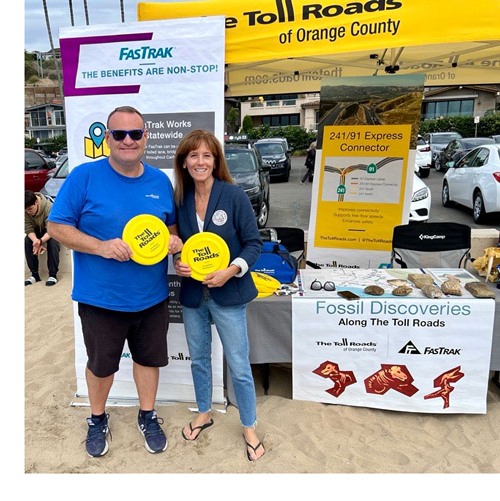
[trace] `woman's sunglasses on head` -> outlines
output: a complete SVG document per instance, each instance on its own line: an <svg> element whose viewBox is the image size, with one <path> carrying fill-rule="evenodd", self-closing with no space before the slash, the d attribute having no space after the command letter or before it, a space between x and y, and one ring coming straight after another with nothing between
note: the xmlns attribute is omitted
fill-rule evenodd
<svg viewBox="0 0 500 501"><path fill-rule="evenodd" d="M326 281L323 285L319 280L315 280L310 284L310 289L316 291L322 290L322 289L326 291L335 291L336 289L334 282L330 281Z"/></svg>
<svg viewBox="0 0 500 501"><path fill-rule="evenodd" d="M122 130L116 129L118 130L107 130L112 136L115 141L123 141L128 134L132 140L137 141L141 140L143 136L145 131L144 129Z"/></svg>

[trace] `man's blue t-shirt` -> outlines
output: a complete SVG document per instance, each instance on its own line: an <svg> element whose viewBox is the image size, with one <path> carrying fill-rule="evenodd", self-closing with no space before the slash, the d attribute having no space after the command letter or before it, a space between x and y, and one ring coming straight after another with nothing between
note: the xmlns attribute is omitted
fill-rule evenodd
<svg viewBox="0 0 500 501"><path fill-rule="evenodd" d="M158 217L169 226L175 224L176 218L172 184L165 173L144 163L143 175L133 178L124 176L113 169L107 158L98 161L82 164L73 170L62 185L51 211L49 221L73 226L84 233L104 241L116 238L121 238L124 227L130 219L140 214L151 214ZM85 253L74 251L74 277L72 298L76 301L108 309L122 311L140 311L157 304L167 298L169 293L167 276L168 258L155 265L148 266L138 264L133 261L122 262Z"/></svg>

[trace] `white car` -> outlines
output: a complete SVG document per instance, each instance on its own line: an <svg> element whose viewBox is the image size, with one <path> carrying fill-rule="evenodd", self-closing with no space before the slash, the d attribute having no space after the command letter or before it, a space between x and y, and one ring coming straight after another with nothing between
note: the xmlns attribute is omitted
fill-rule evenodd
<svg viewBox="0 0 500 501"><path fill-rule="evenodd" d="M430 171L432 158L430 146L423 140L422 136L418 135L416 153L416 158L415 160L418 167L417 175L422 178L428 178Z"/></svg>
<svg viewBox="0 0 500 501"><path fill-rule="evenodd" d="M413 191L410 209L409 222L426 222L429 218L431 202L431 194L430 190L424 182L414 173ZM418 172L418 165L415 163L415 172Z"/></svg>
<svg viewBox="0 0 500 501"><path fill-rule="evenodd" d="M484 145L475 148L455 163L450 161L447 165L448 170L444 176L442 188L442 205L449 208L454 202L467 207L473 209L473 218L476 223L483 222L488 214L500 212L500 144Z"/></svg>

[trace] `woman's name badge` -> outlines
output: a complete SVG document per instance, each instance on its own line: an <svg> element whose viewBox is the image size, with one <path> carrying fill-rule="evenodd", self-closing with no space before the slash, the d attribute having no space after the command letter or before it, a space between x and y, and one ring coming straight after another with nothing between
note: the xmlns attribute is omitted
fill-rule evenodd
<svg viewBox="0 0 500 501"><path fill-rule="evenodd" d="M217 210L213 215L212 220L215 225L220 226L224 225L227 221L228 217L226 212L223 210Z"/></svg>

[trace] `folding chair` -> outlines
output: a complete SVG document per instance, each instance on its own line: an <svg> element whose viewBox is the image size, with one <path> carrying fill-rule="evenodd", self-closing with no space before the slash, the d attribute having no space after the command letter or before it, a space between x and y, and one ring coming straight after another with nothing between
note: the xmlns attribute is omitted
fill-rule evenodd
<svg viewBox="0 0 500 501"><path fill-rule="evenodd" d="M287 227L274 227L272 228L268 228L260 229L259 232L263 241L277 241L287 248L287 249L297 260L300 268L301 261L304 259L305 247L305 236L304 232L301 228Z"/></svg>
<svg viewBox="0 0 500 501"><path fill-rule="evenodd" d="M402 268L465 268L468 260L472 261L470 253L471 243L471 228L466 225L455 223L427 223L419 225L402 225L394 227L392 243L391 268L396 263Z"/></svg>

